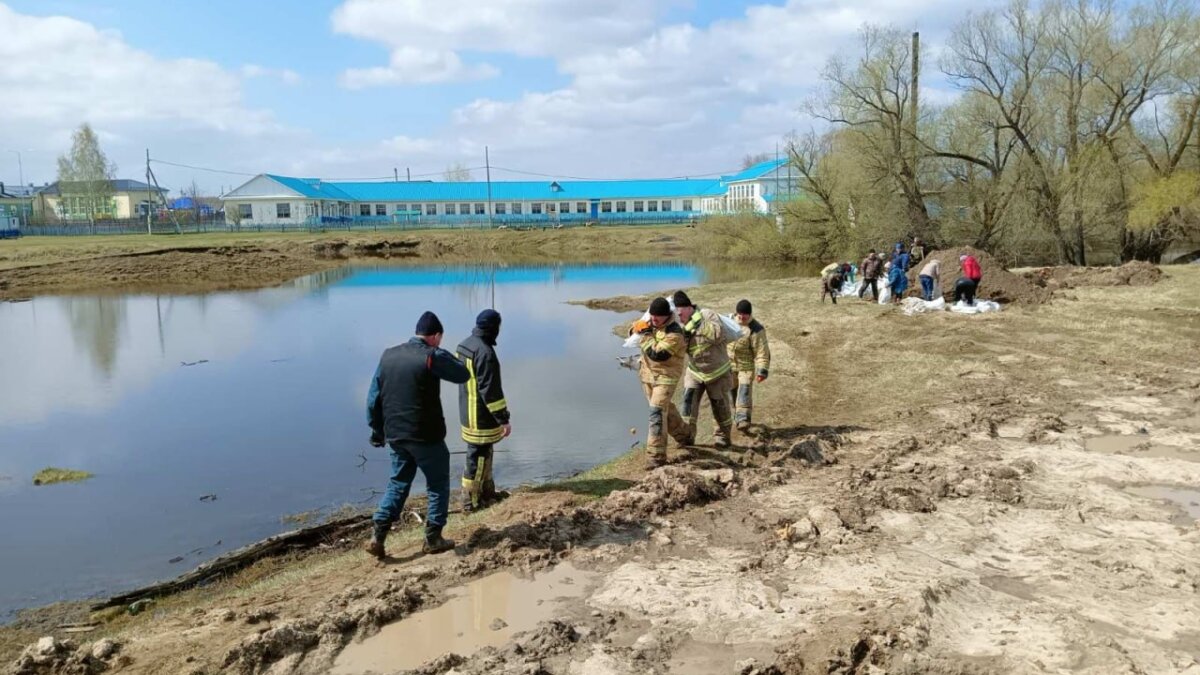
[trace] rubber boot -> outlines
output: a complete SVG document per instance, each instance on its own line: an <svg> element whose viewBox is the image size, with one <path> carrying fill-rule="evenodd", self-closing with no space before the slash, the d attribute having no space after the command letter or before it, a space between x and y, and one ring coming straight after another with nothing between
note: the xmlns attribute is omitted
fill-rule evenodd
<svg viewBox="0 0 1200 675"><path fill-rule="evenodd" d="M732 428L728 427L720 427L714 434L713 446L716 448L729 448L731 444L730 440Z"/></svg>
<svg viewBox="0 0 1200 675"><path fill-rule="evenodd" d="M365 543L364 549L367 553L379 559L383 559L386 555L385 542L391 525L375 522L373 528L373 537Z"/></svg>
<svg viewBox="0 0 1200 675"><path fill-rule="evenodd" d="M442 536L443 527L439 526L428 526L425 531L425 541L422 550L423 553L430 554L436 554L451 550L455 547L455 542Z"/></svg>

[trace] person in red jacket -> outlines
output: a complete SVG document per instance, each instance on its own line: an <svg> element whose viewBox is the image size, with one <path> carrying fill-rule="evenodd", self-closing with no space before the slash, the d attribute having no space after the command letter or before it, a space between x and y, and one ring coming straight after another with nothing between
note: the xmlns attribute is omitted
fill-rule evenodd
<svg viewBox="0 0 1200 675"><path fill-rule="evenodd" d="M960 264L963 276L956 281L954 296L955 303L964 299L969 307L974 305L975 298L982 276L981 268L976 258L971 255L960 255Z"/></svg>

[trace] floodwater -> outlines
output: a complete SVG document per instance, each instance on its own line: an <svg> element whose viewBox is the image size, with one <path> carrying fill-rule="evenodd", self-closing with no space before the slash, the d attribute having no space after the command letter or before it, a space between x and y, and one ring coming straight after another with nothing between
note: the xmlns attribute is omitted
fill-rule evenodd
<svg viewBox="0 0 1200 675"><path fill-rule="evenodd" d="M1171 522L1184 527L1191 527L1200 517L1200 489L1194 488L1182 488L1178 486L1158 485L1147 485L1145 486L1132 486L1124 488L1126 492L1150 499L1166 502L1177 508L1180 512Z"/></svg>
<svg viewBox="0 0 1200 675"><path fill-rule="evenodd" d="M369 381L383 348L407 340L421 311L435 309L447 330L445 346L451 349L468 334L476 314L493 303L505 318L498 346L513 417L514 435L498 446L496 477L506 487L579 471L626 452L645 432L646 408L634 373L616 366L621 343L610 331L622 316L566 304L566 300L656 291L723 279L724 274L678 263L499 267L348 267L261 291L182 296L41 297L28 302L0 303L0 562L0 622L17 609L62 600L107 595L178 575L212 557L292 527L281 522L287 514L373 503L389 472L388 452L369 447L364 404ZM48 465L90 471L96 476L83 483L33 487L32 475ZM445 384L442 395L450 428L457 426L457 391ZM451 433L450 451L461 452L465 445ZM789 270L757 270L757 274L785 275Z"/></svg>
<svg viewBox="0 0 1200 675"><path fill-rule="evenodd" d="M504 645L514 634L532 629L540 622L555 618L567 600L581 598L594 582L597 574L578 570L563 562L546 573L524 579L507 572L490 575L453 590L451 599L436 608L420 612L385 627L378 634L358 643L349 645L338 657L331 674L342 675L369 672L395 672L412 669L447 653L469 656L484 647Z"/></svg>
<svg viewBox="0 0 1200 675"><path fill-rule="evenodd" d="M1106 454L1116 454L1140 457L1153 458L1180 459L1186 461L1200 462L1200 454L1187 449L1153 442L1149 435L1128 435L1112 434L1091 437L1084 439L1084 447L1091 451Z"/></svg>

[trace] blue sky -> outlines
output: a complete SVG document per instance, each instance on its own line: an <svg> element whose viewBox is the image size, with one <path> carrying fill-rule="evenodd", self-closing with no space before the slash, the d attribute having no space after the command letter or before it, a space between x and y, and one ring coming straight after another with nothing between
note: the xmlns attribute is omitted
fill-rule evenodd
<svg viewBox="0 0 1200 675"><path fill-rule="evenodd" d="M774 2L695 0L491 0L369 0L176 3L144 0L0 0L0 35L17 37L0 41L0 91L17 92L21 103L0 110L0 181L17 182L15 153L21 150L26 183L54 180L54 157L68 148L70 131L86 120L96 128L121 177L142 177L145 148L162 160L230 171L226 174L157 165L160 182L174 189L194 180L211 193L262 172L342 178L383 176L410 168L416 175L437 174L453 163L482 166L484 145L491 148L494 165L543 173L603 178L691 175L736 169L745 153L771 152L787 133L813 125L798 111L830 55L853 56L857 30L867 21L921 30L931 51L964 11L953 0L794 0ZM498 170L493 178L520 179L521 175Z"/></svg>

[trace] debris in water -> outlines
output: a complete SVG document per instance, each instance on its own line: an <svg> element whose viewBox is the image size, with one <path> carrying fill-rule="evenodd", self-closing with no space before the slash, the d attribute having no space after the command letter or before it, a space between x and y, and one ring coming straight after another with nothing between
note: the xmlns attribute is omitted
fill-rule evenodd
<svg viewBox="0 0 1200 675"><path fill-rule="evenodd" d="M181 366L185 367L196 366L194 365L204 364L210 362L206 359L202 359L197 361L191 362L181 361Z"/></svg>
<svg viewBox="0 0 1200 675"><path fill-rule="evenodd" d="M199 498L199 501L204 502L212 502L217 500L217 494L205 494Z"/></svg>
<svg viewBox="0 0 1200 675"><path fill-rule="evenodd" d="M503 619L496 617L491 623L489 627L491 631L498 631L508 627L508 624Z"/></svg>
<svg viewBox="0 0 1200 675"><path fill-rule="evenodd" d="M176 564L183 561L185 557L181 556L176 556L168 561L170 565L171 564Z"/></svg>
<svg viewBox="0 0 1200 675"><path fill-rule="evenodd" d="M85 471L48 467L38 472L33 478L33 482L35 486L47 485L64 482L81 482L91 478L95 475Z"/></svg>

